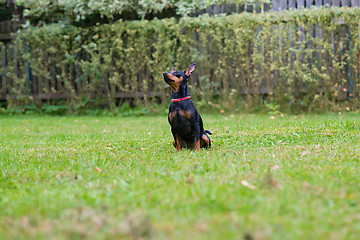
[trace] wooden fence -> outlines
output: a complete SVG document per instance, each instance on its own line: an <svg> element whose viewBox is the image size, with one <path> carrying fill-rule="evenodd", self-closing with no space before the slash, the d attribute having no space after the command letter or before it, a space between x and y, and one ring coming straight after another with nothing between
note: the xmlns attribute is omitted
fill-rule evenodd
<svg viewBox="0 0 360 240"><path fill-rule="evenodd" d="M293 8L296 9L309 8L315 6L319 7L323 6L328 7L334 6L335 7L359 7L360 5L360 1L358 0L272 0L272 9L275 11L279 11Z"/></svg>
<svg viewBox="0 0 360 240"><path fill-rule="evenodd" d="M19 23L15 21L4 21L0 22L0 41L8 41L13 39L13 33L15 33L19 25Z"/></svg>

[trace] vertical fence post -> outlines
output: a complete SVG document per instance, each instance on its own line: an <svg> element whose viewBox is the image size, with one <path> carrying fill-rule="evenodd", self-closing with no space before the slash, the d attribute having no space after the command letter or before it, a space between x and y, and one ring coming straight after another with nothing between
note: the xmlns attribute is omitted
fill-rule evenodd
<svg viewBox="0 0 360 240"><path fill-rule="evenodd" d="M340 0L333 0L332 2L332 6L334 6L339 7L340 5Z"/></svg>
<svg viewBox="0 0 360 240"><path fill-rule="evenodd" d="M351 45L352 41L352 37L350 31L350 26L347 27L348 37L348 50L350 57L348 65L349 78L348 83L349 81L349 99L352 100L353 98L354 83L353 80L353 65L352 67L353 61L353 54L351 52L352 48Z"/></svg>
<svg viewBox="0 0 360 240"><path fill-rule="evenodd" d="M331 5L331 0L324 0L324 2L323 6L328 7L332 6Z"/></svg>
<svg viewBox="0 0 360 240"><path fill-rule="evenodd" d="M304 8L304 0L296 0L297 2L297 9L302 10L300 9Z"/></svg>
<svg viewBox="0 0 360 240"><path fill-rule="evenodd" d="M287 0L281 0L280 3L280 10L284 10L288 9L288 4Z"/></svg>
<svg viewBox="0 0 360 240"><path fill-rule="evenodd" d="M342 7L346 7L345 6L349 7L350 3L350 0L341 0Z"/></svg>
<svg viewBox="0 0 360 240"><path fill-rule="evenodd" d="M289 0L288 7L288 9L295 9L296 7L296 0Z"/></svg>
<svg viewBox="0 0 360 240"><path fill-rule="evenodd" d="M280 11L280 0L272 0L272 10L275 11Z"/></svg>
<svg viewBox="0 0 360 240"><path fill-rule="evenodd" d="M307 0L304 2L306 2L306 6L304 7L309 8L312 6L313 2L313 0Z"/></svg>
<svg viewBox="0 0 360 240"><path fill-rule="evenodd" d="M26 64L27 72L27 76L26 80L28 89L28 96L31 96L32 92L31 85L32 73L29 61L27 60L25 60ZM26 43L26 54L28 54L29 56L30 51L30 47L28 43Z"/></svg>
<svg viewBox="0 0 360 240"><path fill-rule="evenodd" d="M360 1L358 0L351 0L351 7L355 7L358 6L359 8L360 4Z"/></svg>
<svg viewBox="0 0 360 240"><path fill-rule="evenodd" d="M4 45L1 46L2 50L1 48L2 58L2 63L1 67L2 69L0 77L1 77L2 87L2 94L5 99L6 99L6 87L7 83L6 80L5 71L4 71L6 67L6 46Z"/></svg>

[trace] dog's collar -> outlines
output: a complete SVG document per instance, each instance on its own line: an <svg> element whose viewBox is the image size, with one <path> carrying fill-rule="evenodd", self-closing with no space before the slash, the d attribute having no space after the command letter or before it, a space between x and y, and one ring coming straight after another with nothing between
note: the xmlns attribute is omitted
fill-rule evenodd
<svg viewBox="0 0 360 240"><path fill-rule="evenodd" d="M171 99L172 102L180 102L184 100L190 99L192 97L188 96L187 97L176 99Z"/></svg>

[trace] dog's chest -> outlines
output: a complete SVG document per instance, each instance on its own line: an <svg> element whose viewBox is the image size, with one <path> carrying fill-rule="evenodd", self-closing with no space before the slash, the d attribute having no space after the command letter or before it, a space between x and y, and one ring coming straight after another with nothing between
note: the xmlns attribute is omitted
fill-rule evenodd
<svg viewBox="0 0 360 240"><path fill-rule="evenodd" d="M191 136L194 129L194 123L195 125L192 115L191 111L181 110L178 109L169 113L168 119L171 126L173 130L181 135L186 135L190 134Z"/></svg>

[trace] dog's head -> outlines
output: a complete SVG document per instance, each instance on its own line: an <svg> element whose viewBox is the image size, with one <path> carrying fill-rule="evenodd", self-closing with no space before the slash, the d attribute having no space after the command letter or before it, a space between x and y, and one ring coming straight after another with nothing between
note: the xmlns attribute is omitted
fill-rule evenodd
<svg viewBox="0 0 360 240"><path fill-rule="evenodd" d="M192 74L196 68L197 64L193 63L183 71L178 71L173 67L169 73L165 72L163 74L164 81L170 86L173 92L173 93L181 95L189 94L187 92L187 82Z"/></svg>

